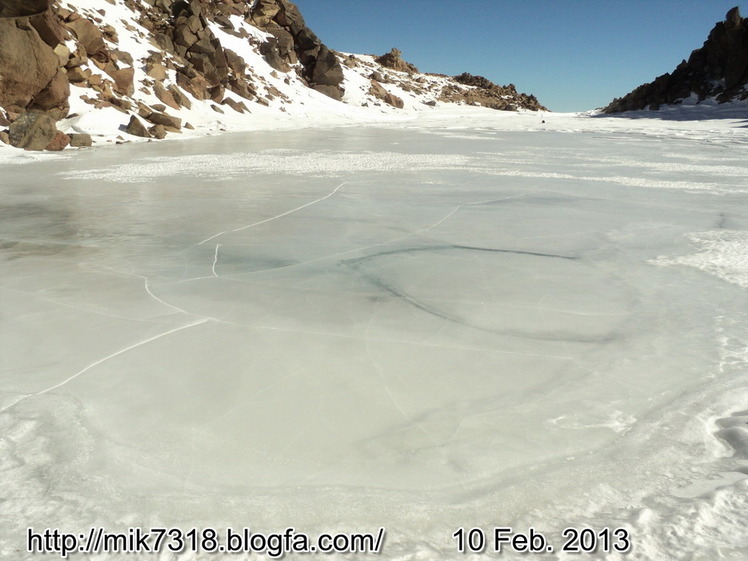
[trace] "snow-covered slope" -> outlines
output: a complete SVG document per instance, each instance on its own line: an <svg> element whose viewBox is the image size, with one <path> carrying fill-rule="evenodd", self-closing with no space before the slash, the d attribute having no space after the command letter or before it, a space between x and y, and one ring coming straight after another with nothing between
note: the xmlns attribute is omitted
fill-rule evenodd
<svg viewBox="0 0 748 561"><path fill-rule="evenodd" d="M29 38L38 42L41 50L53 48L70 89L66 107L64 97L57 91L58 129L63 132L91 134L94 143L121 142L177 135L201 135L228 130L242 130L289 125L387 120L429 111L442 104L484 106L504 110L544 109L533 96L518 93L513 86L499 87L482 78L466 75L456 78L421 73L401 59L397 49L381 57L337 53L329 50L306 25L296 6L285 0L234 1L226 2L155 0L62 0L47 11L43 26L35 23L38 33L29 29ZM7 126L35 105L5 103L4 117Z"/></svg>

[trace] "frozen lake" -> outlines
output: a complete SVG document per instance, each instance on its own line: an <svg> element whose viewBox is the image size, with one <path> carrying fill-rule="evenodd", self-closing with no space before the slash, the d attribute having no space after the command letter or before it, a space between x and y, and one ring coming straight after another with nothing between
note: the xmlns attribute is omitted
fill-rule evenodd
<svg viewBox="0 0 748 561"><path fill-rule="evenodd" d="M631 560L748 558L748 134L651 134L599 129L592 118L585 132L505 131L484 127L369 127L241 134L182 142L120 146L2 165L0 274L0 558L24 559L26 527L85 532L90 527L251 527L260 531L373 531L388 528L382 559L438 560L458 557L453 532L460 526L538 528L560 548L565 526L626 527L632 535ZM543 560L581 558L548 553Z"/></svg>

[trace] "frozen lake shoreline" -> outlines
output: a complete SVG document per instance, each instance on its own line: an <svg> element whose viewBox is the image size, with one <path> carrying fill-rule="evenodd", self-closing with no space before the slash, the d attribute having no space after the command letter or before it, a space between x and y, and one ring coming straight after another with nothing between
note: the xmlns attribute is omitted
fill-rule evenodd
<svg viewBox="0 0 748 561"><path fill-rule="evenodd" d="M495 125L473 120L251 133L59 155L3 168L3 214L0 424L3 467L0 555L21 551L27 525L84 531L91 526L205 525L317 531L389 529L383 558L448 559L457 552L451 535L458 526L533 526L553 534L568 525L627 526L633 534L635 560L720 554L742 560L748 547L746 530L748 283L748 132L714 123L622 126L618 120L518 118Z"/></svg>

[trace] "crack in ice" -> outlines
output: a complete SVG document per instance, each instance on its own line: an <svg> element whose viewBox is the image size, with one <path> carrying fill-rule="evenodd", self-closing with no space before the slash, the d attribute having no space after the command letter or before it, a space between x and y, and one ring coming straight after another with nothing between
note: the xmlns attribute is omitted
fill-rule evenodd
<svg viewBox="0 0 748 561"><path fill-rule="evenodd" d="M290 210L275 216L250 224L237 228L231 230L227 230L216 234L198 243L197 245L202 245L218 237L228 233L232 233L242 231L257 226L273 221L286 216L323 201L335 195L346 183L344 181L328 194L320 198Z"/></svg>
<svg viewBox="0 0 748 561"><path fill-rule="evenodd" d="M219 254L219 250L222 244L217 244L215 249L214 260L212 265L212 269L213 277L217 277L219 276L217 273L216 268L218 261Z"/></svg>
<svg viewBox="0 0 748 561"><path fill-rule="evenodd" d="M152 342L161 338L192 327L203 324L212 320L208 319L202 319L187 325L181 326L159 334L134 344L127 347L100 359L90 364L84 368L61 382L35 393L27 394L23 396L4 408L0 409L0 413L4 413L27 399L48 393L65 385L79 377L99 365L134 349Z"/></svg>
<svg viewBox="0 0 748 561"><path fill-rule="evenodd" d="M252 271L251 274L256 274L302 266L329 259L333 259L379 247L391 244L413 236L421 235L439 226L455 214L463 206L459 204L451 212L436 222L420 230L408 233L398 237L374 244L320 257L305 261L277 267ZM188 279L179 282L187 282L193 280L200 280L202 278Z"/></svg>

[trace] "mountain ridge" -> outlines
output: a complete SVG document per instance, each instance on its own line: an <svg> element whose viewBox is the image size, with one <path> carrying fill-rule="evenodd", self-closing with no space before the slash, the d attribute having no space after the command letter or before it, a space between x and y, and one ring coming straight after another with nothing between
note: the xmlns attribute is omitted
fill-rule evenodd
<svg viewBox="0 0 748 561"><path fill-rule="evenodd" d="M287 0L106 0L30 1L0 0L0 128L0 141L28 149L61 149L71 142L87 146L96 139L86 137L91 110L105 116L119 132L117 141L125 142L134 138L158 139L209 123L216 131L233 119L269 111L277 113L307 111L310 105L324 106L331 113L348 111L345 106L367 113L394 112L404 109L426 110L438 104L471 104L502 110L546 110L534 96L517 92L513 85L506 86L423 73L404 61L396 49L382 56L345 54L331 50L308 28L297 6Z"/></svg>
<svg viewBox="0 0 748 561"><path fill-rule="evenodd" d="M647 109L656 110L665 105L681 104L687 99L696 104L711 98L721 103L748 100L748 19L741 17L739 7L735 7L728 11L723 22L716 23L702 47L692 51L688 60L683 60L673 72L661 75L651 82L641 85L625 96L615 99L603 109L604 114Z"/></svg>

